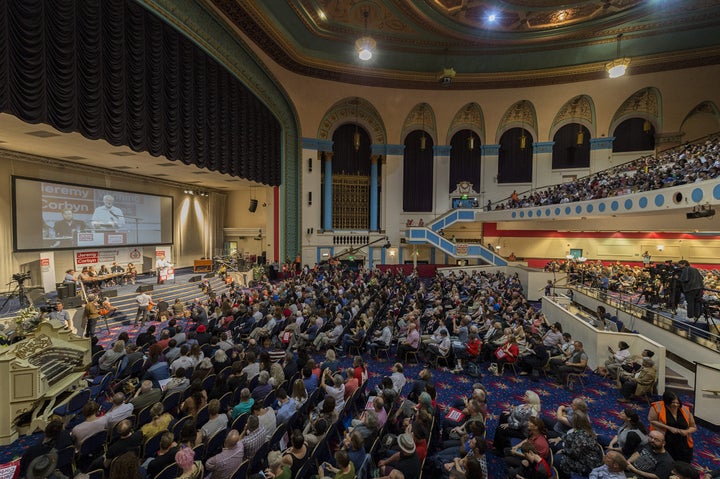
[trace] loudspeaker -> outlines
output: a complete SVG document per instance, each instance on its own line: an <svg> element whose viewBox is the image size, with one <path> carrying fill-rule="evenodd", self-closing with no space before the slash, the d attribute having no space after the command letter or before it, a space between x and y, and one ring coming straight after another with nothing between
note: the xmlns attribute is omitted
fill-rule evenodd
<svg viewBox="0 0 720 479"><path fill-rule="evenodd" d="M196 282L200 282L202 278L202 276L201 275L198 275L191 277L189 280L190 283Z"/></svg>
<svg viewBox="0 0 720 479"><path fill-rule="evenodd" d="M82 306L82 299L78 296L69 296L63 300L63 304L65 308L70 309L74 308L78 308Z"/></svg>
<svg viewBox="0 0 720 479"><path fill-rule="evenodd" d="M214 272L209 272L211 273L207 273L204 277L206 279L210 278L214 278L216 275L216 273Z"/></svg>
<svg viewBox="0 0 720 479"><path fill-rule="evenodd" d="M56 286L56 290L58 297L59 300L62 300L70 295L69 292L69 284L61 283Z"/></svg>
<svg viewBox="0 0 720 479"><path fill-rule="evenodd" d="M257 211L256 210L258 205L258 200L256 199L250 199L249 207L248 210L253 213Z"/></svg>
<svg viewBox="0 0 720 479"><path fill-rule="evenodd" d="M153 291L153 289L154 289L152 284L142 284L144 285L139 285L137 289L136 290L137 293L144 292Z"/></svg>
<svg viewBox="0 0 720 479"><path fill-rule="evenodd" d="M102 295L109 298L110 297L117 297L118 295L118 290L116 289L106 289L108 290L103 290Z"/></svg>

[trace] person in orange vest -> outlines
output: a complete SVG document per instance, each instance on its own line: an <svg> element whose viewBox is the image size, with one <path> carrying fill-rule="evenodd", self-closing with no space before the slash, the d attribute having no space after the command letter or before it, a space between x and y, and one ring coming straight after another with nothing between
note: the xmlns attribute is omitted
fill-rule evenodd
<svg viewBox="0 0 720 479"><path fill-rule="evenodd" d="M678 396L670 391L665 391L661 401L654 402L651 406L648 417L651 430L657 429L665 432L666 449L675 460L691 463L693 455L693 440L691 436L697 429L694 418L687 406L683 406Z"/></svg>

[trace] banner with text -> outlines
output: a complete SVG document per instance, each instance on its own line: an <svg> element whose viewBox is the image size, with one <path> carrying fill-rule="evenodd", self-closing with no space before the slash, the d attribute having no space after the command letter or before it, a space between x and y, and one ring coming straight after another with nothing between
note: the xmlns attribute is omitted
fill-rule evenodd
<svg viewBox="0 0 720 479"><path fill-rule="evenodd" d="M97 270L101 265L105 265L109 268L115 260L121 267L126 267L128 263L132 263L138 266L138 270L142 268L143 251L143 247L127 247L129 248L106 249L98 249L78 250L74 251L74 261L76 270L80 270L84 267L94 266Z"/></svg>

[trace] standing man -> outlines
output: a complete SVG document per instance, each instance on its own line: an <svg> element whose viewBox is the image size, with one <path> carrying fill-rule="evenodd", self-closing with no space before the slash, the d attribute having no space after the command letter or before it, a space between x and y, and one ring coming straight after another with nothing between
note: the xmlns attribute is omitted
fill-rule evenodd
<svg viewBox="0 0 720 479"><path fill-rule="evenodd" d="M99 317L98 307L97 302L97 296L93 294L88 295L88 300L84 308L83 321L85 324L85 331L84 336L87 338L92 338L95 334L95 329L97 321Z"/></svg>
<svg viewBox="0 0 720 479"><path fill-rule="evenodd" d="M166 275L168 270L172 265L165 257L164 253L161 253L156 260L156 266L157 284L163 284L165 280L161 278Z"/></svg>
<svg viewBox="0 0 720 479"><path fill-rule="evenodd" d="M149 307L151 299L152 299L150 295L145 292L141 292L136 298L136 301L138 305L138 308L135 321L135 326L137 326L139 320L143 323L148 320L148 315Z"/></svg>
<svg viewBox="0 0 720 479"><path fill-rule="evenodd" d="M681 288L686 300L687 306L687 319L693 319L696 323L702 314L702 302L701 304L704 282L703 277L699 271L695 268L690 266L690 263L686 260L681 260L678 264L681 268L680 282Z"/></svg>
<svg viewBox="0 0 720 479"><path fill-rule="evenodd" d="M125 226L125 219L124 214L120 208L113 206L114 202L114 197L108 194L103 197L103 205L98 207L94 212L91 222L93 227L96 229L105 230L115 230Z"/></svg>

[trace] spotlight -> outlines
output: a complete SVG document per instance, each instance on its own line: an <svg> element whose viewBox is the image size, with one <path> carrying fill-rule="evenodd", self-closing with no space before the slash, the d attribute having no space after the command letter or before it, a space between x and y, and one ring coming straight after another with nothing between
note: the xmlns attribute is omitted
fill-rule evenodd
<svg viewBox="0 0 720 479"><path fill-rule="evenodd" d="M491 13L487 16L487 20L490 22L494 22L497 20L497 16L495 12Z"/></svg>

